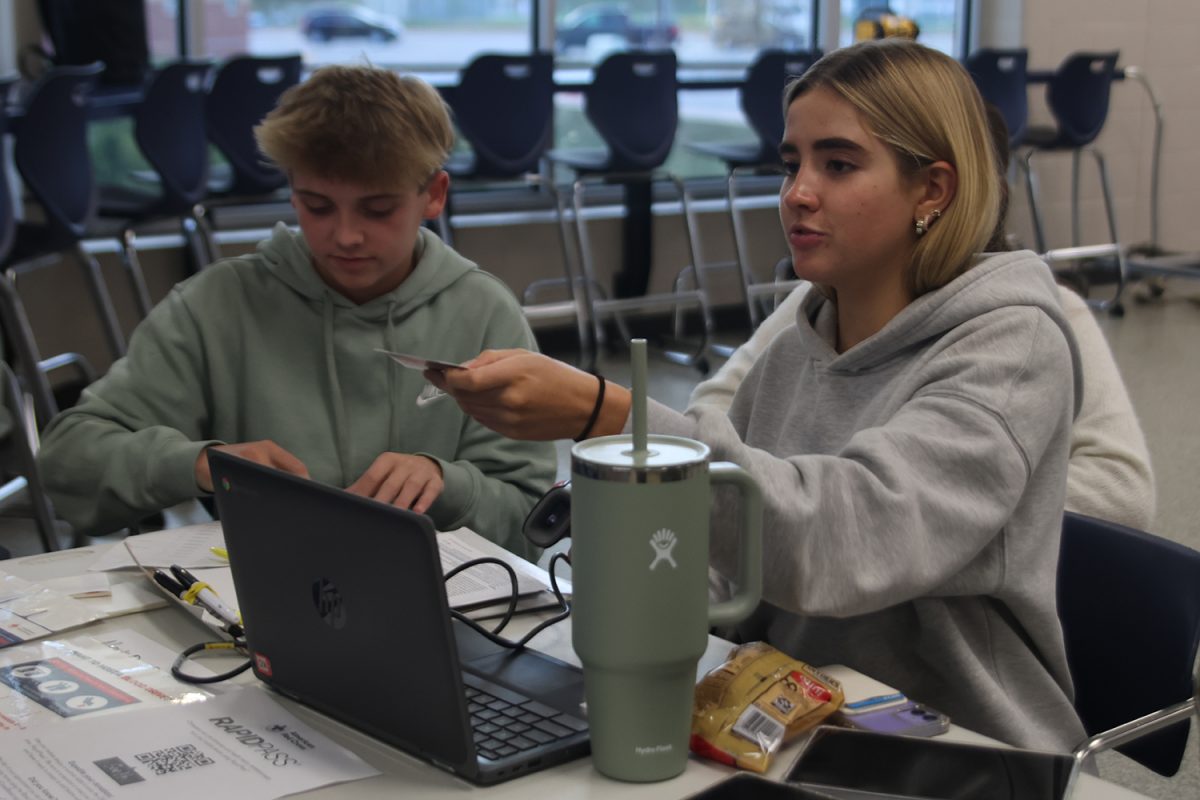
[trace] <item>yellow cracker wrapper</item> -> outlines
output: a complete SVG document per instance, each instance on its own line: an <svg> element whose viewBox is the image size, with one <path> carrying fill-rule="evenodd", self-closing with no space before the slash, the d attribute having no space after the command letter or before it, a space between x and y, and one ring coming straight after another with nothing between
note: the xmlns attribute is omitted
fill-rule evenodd
<svg viewBox="0 0 1200 800"><path fill-rule="evenodd" d="M803 662L792 658L763 642L752 642L734 648L726 662L707 673L696 687L690 747L693 752L729 765L761 773L767 770L771 756L787 741L818 724L842 706L844 694L838 681Z"/></svg>

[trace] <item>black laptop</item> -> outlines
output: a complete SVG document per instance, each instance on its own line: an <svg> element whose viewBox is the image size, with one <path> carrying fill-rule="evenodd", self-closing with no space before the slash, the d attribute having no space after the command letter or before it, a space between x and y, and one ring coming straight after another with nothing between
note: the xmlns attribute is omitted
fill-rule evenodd
<svg viewBox="0 0 1200 800"><path fill-rule="evenodd" d="M451 620L434 527L428 518L209 449L215 495L255 675L276 690L386 742L478 784L495 783L585 755L590 752L580 669L533 650L506 650L464 624Z"/></svg>

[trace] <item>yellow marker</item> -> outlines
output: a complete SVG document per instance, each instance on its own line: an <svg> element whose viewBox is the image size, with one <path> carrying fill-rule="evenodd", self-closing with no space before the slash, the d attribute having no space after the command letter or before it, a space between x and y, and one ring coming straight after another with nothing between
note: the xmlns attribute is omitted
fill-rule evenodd
<svg viewBox="0 0 1200 800"><path fill-rule="evenodd" d="M228 553L226 549L221 547L213 546L209 548L213 554L222 559L228 561Z"/></svg>

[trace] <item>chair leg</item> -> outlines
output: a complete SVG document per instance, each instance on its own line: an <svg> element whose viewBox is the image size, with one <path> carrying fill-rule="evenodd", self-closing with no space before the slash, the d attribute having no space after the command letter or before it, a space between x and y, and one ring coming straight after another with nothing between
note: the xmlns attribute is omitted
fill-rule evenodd
<svg viewBox="0 0 1200 800"><path fill-rule="evenodd" d="M577 247L582 275L581 285L593 330L592 338L597 351L607 341L595 294L595 288L599 285L596 279L587 227L584 217L585 191L585 182L583 178L577 178L573 185L572 194L572 202L575 218ZM630 338L623 318L619 312L613 312L619 331L626 342Z"/></svg>
<svg viewBox="0 0 1200 800"><path fill-rule="evenodd" d="M189 274L195 274L207 266L212 262L211 245L211 235L203 216L197 216L193 209L192 213L181 215L179 219L180 230L184 241L184 249L188 264Z"/></svg>
<svg viewBox="0 0 1200 800"><path fill-rule="evenodd" d="M542 181L539 176L539 183L548 191L554 206L565 281L568 289L568 295L575 305L575 318L580 350L580 365L588 369L594 369L598 355L596 342L593 340L591 332L594 322L591 317L592 309L587 299L588 295L582 281L573 267L569 236L561 194L551 177Z"/></svg>
<svg viewBox="0 0 1200 800"><path fill-rule="evenodd" d="M529 183L545 188L554 206L556 227L561 251L563 276L558 278L537 279L525 287L520 300L528 318L536 318L549 308L550 314L561 315L564 303L555 303L548 306L537 306L533 299L541 289L551 287L565 289L576 325L580 352L578 364L583 369L592 370L595 366L597 355L592 341L590 311L584 298L585 290L574 268L567 224L561 194L551 180L535 174L526 176Z"/></svg>
<svg viewBox="0 0 1200 800"><path fill-rule="evenodd" d="M726 184L726 192L733 239L735 261L742 283L744 297L752 330L757 328L763 317L761 306L752 294L751 287L755 282L749 266L750 261L746 248L746 238L742 218L737 206L736 178L741 168L735 167L728 172Z"/></svg>
<svg viewBox="0 0 1200 800"><path fill-rule="evenodd" d="M197 243L194 250L196 259L195 263L199 269L212 263L221 258L220 248L215 235L215 231L206 207L202 204L196 204L192 208L190 217L196 222Z"/></svg>
<svg viewBox="0 0 1200 800"><path fill-rule="evenodd" d="M0 275L0 315L3 321L4 333L13 348L17 368L21 371L25 390L32 395L35 414L39 425L44 425L57 414L58 409L49 380L40 367L41 358L38 353L33 333L10 271Z"/></svg>
<svg viewBox="0 0 1200 800"><path fill-rule="evenodd" d="M448 191L445 203L434 224L435 229L439 236L446 245L452 247L454 246L453 237L450 221L452 215L453 197L452 193Z"/></svg>
<svg viewBox="0 0 1200 800"><path fill-rule="evenodd" d="M132 228L124 228L119 237L119 242L121 249L122 261L133 289L135 300L138 308L139 318L144 319L148 314L152 306L148 289L136 250L136 234Z"/></svg>
<svg viewBox="0 0 1200 800"><path fill-rule="evenodd" d="M1077 148L1071 151L1072 162L1071 167L1072 172L1071 177L1071 246L1076 247L1080 246L1081 235L1080 230L1080 172L1081 150Z"/></svg>
<svg viewBox="0 0 1200 800"><path fill-rule="evenodd" d="M1125 250L1120 244L1114 207L1111 194L1106 162L1101 152L1094 148L1087 148L1096 162L1101 184L1110 238L1117 250L1118 283L1114 296L1105 306L1113 315L1118 316L1122 315L1124 310L1121 304L1121 297L1128 277Z"/></svg>
<svg viewBox="0 0 1200 800"><path fill-rule="evenodd" d="M1021 162L1025 175L1025 184L1034 232L1036 248L1037 252L1041 253L1047 250L1042 220L1038 206L1036 180L1032 169L1031 160L1034 152L1031 148L1025 154Z"/></svg>
<svg viewBox="0 0 1200 800"><path fill-rule="evenodd" d="M704 353L711 347L722 355L730 355L733 349L710 346L715 329L711 312L702 252L702 245L698 233L699 227L695 218L690 196L683 181L677 175L669 174L669 179L675 187L680 199L688 253L693 270L702 320L701 340L696 353L686 362L695 365L703 372L707 372L707 363L704 358Z"/></svg>
<svg viewBox="0 0 1200 800"><path fill-rule="evenodd" d="M98 313L111 353L115 359L125 354L125 339L120 327L115 309L103 278L100 266L96 259L86 252L78 241L73 247L74 252L82 267Z"/></svg>

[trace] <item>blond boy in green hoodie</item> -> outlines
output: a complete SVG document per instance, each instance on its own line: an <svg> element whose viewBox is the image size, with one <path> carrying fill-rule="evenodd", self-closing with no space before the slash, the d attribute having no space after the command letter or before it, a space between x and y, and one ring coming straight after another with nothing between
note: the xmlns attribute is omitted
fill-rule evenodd
<svg viewBox="0 0 1200 800"><path fill-rule="evenodd" d="M442 243L421 223L440 214L450 181L441 167L454 140L447 110L434 89L418 79L375 68L336 66L318 69L308 80L289 90L255 132L262 152L288 174L301 234L280 224L252 255L221 260L174 288L134 333L127 355L47 428L39 460L58 513L79 531L97 535L212 489L205 450L213 448L431 516L440 529L467 526L520 554L532 555L520 533L523 516L553 479L556 454L551 444L512 441L474 422L422 378L375 351L379 348L459 362L488 349L535 346L534 338L509 288Z"/></svg>

